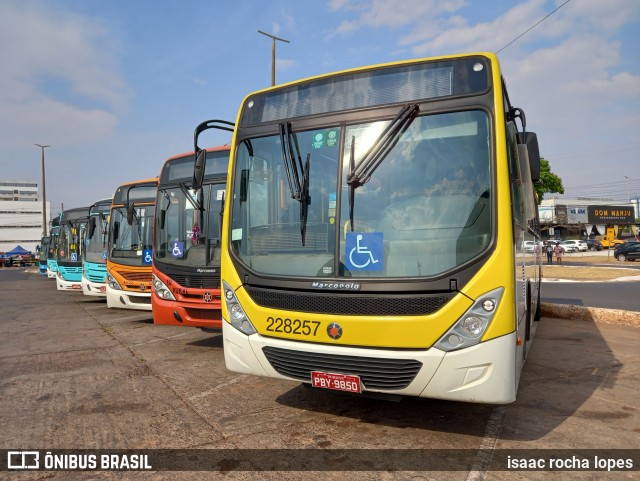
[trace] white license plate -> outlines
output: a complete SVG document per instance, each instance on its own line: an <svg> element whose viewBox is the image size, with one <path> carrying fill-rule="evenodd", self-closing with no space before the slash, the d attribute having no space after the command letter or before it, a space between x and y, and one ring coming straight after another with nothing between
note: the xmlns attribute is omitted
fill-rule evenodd
<svg viewBox="0 0 640 481"><path fill-rule="evenodd" d="M311 374L312 387L320 388L357 393L361 393L361 382L359 376L333 373L329 373L317 371L312 371Z"/></svg>

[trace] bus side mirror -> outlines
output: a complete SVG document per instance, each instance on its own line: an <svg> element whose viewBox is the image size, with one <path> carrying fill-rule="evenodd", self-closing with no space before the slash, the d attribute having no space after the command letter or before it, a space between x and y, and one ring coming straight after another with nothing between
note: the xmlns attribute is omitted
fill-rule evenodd
<svg viewBox="0 0 640 481"><path fill-rule="evenodd" d="M240 202L242 203L247 201L248 192L249 172L248 168L241 171L240 186Z"/></svg>
<svg viewBox="0 0 640 481"><path fill-rule="evenodd" d="M163 208L160 212L159 221L159 225L160 229L164 229L165 228L166 216L166 212L168 212L164 209Z"/></svg>
<svg viewBox="0 0 640 481"><path fill-rule="evenodd" d="M532 132L528 132L524 133L518 133L517 136L518 144L525 144L527 149L530 167L532 183L537 183L540 179L540 161L539 146L536 133Z"/></svg>
<svg viewBox="0 0 640 481"><path fill-rule="evenodd" d="M94 217L90 217L88 223L88 229L87 238L92 239L95 233L96 225L96 218Z"/></svg>
<svg viewBox="0 0 640 481"><path fill-rule="evenodd" d="M113 240L114 244L116 243L119 237L119 227L120 223L118 222L114 222L113 227Z"/></svg>
<svg viewBox="0 0 640 481"><path fill-rule="evenodd" d="M205 172L206 158L206 150L200 150L197 155L195 159L194 166L194 172L192 184L192 188L194 191L198 191L201 189L204 177Z"/></svg>
<svg viewBox="0 0 640 481"><path fill-rule="evenodd" d="M134 210L135 208L133 203L127 205L127 222L130 226L131 225L133 224L134 216Z"/></svg>

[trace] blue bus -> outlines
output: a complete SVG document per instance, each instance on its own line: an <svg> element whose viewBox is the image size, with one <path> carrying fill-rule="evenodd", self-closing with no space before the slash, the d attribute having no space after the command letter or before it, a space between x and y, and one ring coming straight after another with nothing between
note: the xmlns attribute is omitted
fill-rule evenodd
<svg viewBox="0 0 640 481"><path fill-rule="evenodd" d="M106 297L107 259L108 247L108 230L110 211L112 203L112 199L108 198L94 203L89 209L89 214L84 243L83 259L82 282L82 290L85 295L93 296Z"/></svg>
<svg viewBox="0 0 640 481"><path fill-rule="evenodd" d="M40 244L37 248L38 254L38 262L39 274L43 275L47 275L47 255L49 247L50 236L42 236Z"/></svg>
<svg viewBox="0 0 640 481"><path fill-rule="evenodd" d="M57 273L57 290L82 290L82 241L88 220L89 211L89 207L64 210L60 219L60 228L58 240L57 259L58 268Z"/></svg>
<svg viewBox="0 0 640 481"><path fill-rule="evenodd" d="M59 233L59 216L51 220L49 241L46 253L47 275L49 279L56 279L57 275L57 248Z"/></svg>

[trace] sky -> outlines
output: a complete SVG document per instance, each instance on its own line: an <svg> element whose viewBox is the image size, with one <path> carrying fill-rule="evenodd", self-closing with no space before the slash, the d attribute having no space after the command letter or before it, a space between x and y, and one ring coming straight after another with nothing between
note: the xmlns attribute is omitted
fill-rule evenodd
<svg viewBox="0 0 640 481"><path fill-rule="evenodd" d="M386 62L474 51L497 51L512 103L526 112L527 130L537 132L542 156L550 162L552 172L562 179L567 197L605 197L621 203L640 195L640 0L405 0L397 3L386 0L184 0L178 1L161 0L0 0L0 180L41 182L41 149L33 144L50 145L45 151L46 196L54 213L64 208L85 206L112 195L119 183L158 176L166 158L193 149L194 126L207 119L235 120L242 99L251 92L270 86L272 40L258 33L259 29L290 41L276 43L276 80L278 84L329 72ZM219 145L231 142L230 134L208 131L200 145Z"/></svg>

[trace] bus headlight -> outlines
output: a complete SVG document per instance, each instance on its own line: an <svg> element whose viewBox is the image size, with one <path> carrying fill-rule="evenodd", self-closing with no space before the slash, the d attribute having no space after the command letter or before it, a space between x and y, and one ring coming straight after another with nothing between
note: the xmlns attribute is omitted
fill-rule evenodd
<svg viewBox="0 0 640 481"><path fill-rule="evenodd" d="M176 299L172 293L162 281L156 276L152 274L152 283L154 290L155 294L162 299L175 301Z"/></svg>
<svg viewBox="0 0 640 481"><path fill-rule="evenodd" d="M111 289L118 290L122 290L121 286L120 285L114 277L110 274L108 274L107 279L107 284Z"/></svg>
<svg viewBox="0 0 640 481"><path fill-rule="evenodd" d="M223 282L223 294L225 302L230 319L231 325L246 335L251 335L257 332L256 330L246 315L233 290L227 283Z"/></svg>
<svg viewBox="0 0 640 481"><path fill-rule="evenodd" d="M501 299L504 291L504 288L498 288L480 296L458 321L445 333L435 345L435 347L447 352L466 348L478 344L492 321Z"/></svg>

